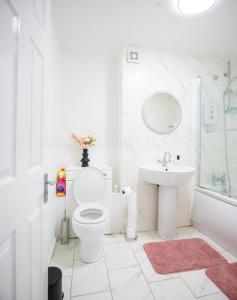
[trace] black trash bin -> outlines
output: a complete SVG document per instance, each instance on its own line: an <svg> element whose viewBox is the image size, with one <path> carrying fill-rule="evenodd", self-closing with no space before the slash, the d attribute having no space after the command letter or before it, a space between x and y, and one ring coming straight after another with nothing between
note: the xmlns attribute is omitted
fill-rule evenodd
<svg viewBox="0 0 237 300"><path fill-rule="evenodd" d="M62 291L62 271L57 267L49 267L48 270L48 300L62 300L64 296L63 292Z"/></svg>

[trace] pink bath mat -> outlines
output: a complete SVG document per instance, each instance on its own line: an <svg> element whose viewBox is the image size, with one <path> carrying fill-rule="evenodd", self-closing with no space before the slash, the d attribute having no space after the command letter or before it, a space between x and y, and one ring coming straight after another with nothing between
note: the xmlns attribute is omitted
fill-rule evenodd
<svg viewBox="0 0 237 300"><path fill-rule="evenodd" d="M201 269L216 266L228 263L226 259L223 257L203 240L199 238L192 238L190 239L184 239L167 241L147 243L143 246L148 257L153 267L156 272L162 274L166 274Z"/></svg>
<svg viewBox="0 0 237 300"><path fill-rule="evenodd" d="M232 264L227 264L215 267L209 268L206 272L207 275L226 296L231 300L237 300L237 263L230 263Z"/></svg>

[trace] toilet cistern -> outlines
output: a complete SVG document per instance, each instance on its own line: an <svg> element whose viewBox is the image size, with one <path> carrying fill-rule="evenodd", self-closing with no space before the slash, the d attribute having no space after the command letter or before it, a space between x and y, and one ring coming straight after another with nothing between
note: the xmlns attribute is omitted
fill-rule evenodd
<svg viewBox="0 0 237 300"><path fill-rule="evenodd" d="M162 167L166 167L164 168L168 167L168 164L172 161L172 157L170 153L171 152L166 151L165 153L164 151L163 160L159 159L158 162L161 163ZM168 159L167 157L168 155Z"/></svg>

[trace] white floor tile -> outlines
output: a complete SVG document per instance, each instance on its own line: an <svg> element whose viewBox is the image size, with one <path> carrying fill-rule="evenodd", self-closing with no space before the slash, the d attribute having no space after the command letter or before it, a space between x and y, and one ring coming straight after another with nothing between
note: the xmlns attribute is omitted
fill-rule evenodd
<svg viewBox="0 0 237 300"><path fill-rule="evenodd" d="M192 291L196 297L198 297L220 292L220 291L214 283L206 276L204 268L203 270L200 270L188 272L184 272L180 273L181 278L182 278Z"/></svg>
<svg viewBox="0 0 237 300"><path fill-rule="evenodd" d="M158 233L158 230L153 230L155 231L149 231L150 236L152 237L153 241L162 241L163 239L162 240Z"/></svg>
<svg viewBox="0 0 237 300"><path fill-rule="evenodd" d="M73 270L72 287L71 295L74 296L82 295L92 293L100 292L110 290L105 260L101 258L101 260L95 263L87 264L79 260L75 261Z"/></svg>
<svg viewBox="0 0 237 300"><path fill-rule="evenodd" d="M72 271L74 254L74 247L69 247L71 248L65 248L56 250L54 254L53 258L50 265L59 267L62 271L63 278L65 276L70 276L72 275Z"/></svg>
<svg viewBox="0 0 237 300"><path fill-rule="evenodd" d="M64 249L74 247L75 245L75 240L77 239L70 239L68 244L64 245L62 245L60 240L59 239L56 243L56 247L55 248L56 250L60 249Z"/></svg>
<svg viewBox="0 0 237 300"><path fill-rule="evenodd" d="M79 251L80 245L80 240L78 239L76 239L75 246L75 251L74 260L79 260L80 258L80 249ZM101 252L100 254L101 258L104 257L103 245L101 242Z"/></svg>
<svg viewBox="0 0 237 300"><path fill-rule="evenodd" d="M63 290L65 294L65 300L69 300L71 295L71 300L112 300L106 263L109 270L109 276L111 281L113 296L113 300L135 300L143 299L150 300L155 298L161 300L195 300L194 294L199 300L227 300L227 298L205 275L204 270L185 272L178 274L161 275L155 272L149 260L144 251L143 246L146 242L162 241L156 231L138 233L138 240L134 242L128 243L124 238L124 234L119 234L107 235L103 238L101 258L99 262L91 264L86 264L80 261L79 252L79 239L71 239L68 245L61 245L60 241L56 242L55 252L52 261L50 265L58 266L63 271ZM210 239L192 227L177 228L176 239L199 237L205 240L214 248L218 251L230 262L236 262L237 258L232 255ZM75 265L73 266L73 259Z"/></svg>
<svg viewBox="0 0 237 300"><path fill-rule="evenodd" d="M109 291L107 292L103 292L81 296L71 298L71 300L112 300L111 292Z"/></svg>
<svg viewBox="0 0 237 300"><path fill-rule="evenodd" d="M139 267L135 266L136 267L124 268L126 269L115 270L109 271L109 275L112 289L113 300L142 300L147 299L145 300L150 300L154 299L152 295L148 285Z"/></svg>
<svg viewBox="0 0 237 300"><path fill-rule="evenodd" d="M175 279L163 280L165 281L154 282L149 284L154 295L156 300L195 300L195 298L191 292L188 288L180 278L173 278Z"/></svg>
<svg viewBox="0 0 237 300"><path fill-rule="evenodd" d="M180 239L195 238L200 238L201 235L199 231L198 231L194 228L191 226L186 227L176 228L176 239Z"/></svg>
<svg viewBox="0 0 237 300"><path fill-rule="evenodd" d="M64 294L64 296L63 300L70 300L71 288L71 284L72 278L70 277L63 277L62 280L62 290Z"/></svg>
<svg viewBox="0 0 237 300"><path fill-rule="evenodd" d="M176 274L172 274L166 275L158 274L153 268L145 252L143 251L138 251L134 253L136 254L135 255L141 268L146 279L149 282L164 280L177 277L179 276Z"/></svg>
<svg viewBox="0 0 237 300"><path fill-rule="evenodd" d="M220 293L216 294L214 294L202 297L200 298L196 298L199 300L227 300L230 298L227 298L224 294Z"/></svg>
<svg viewBox="0 0 237 300"><path fill-rule="evenodd" d="M120 242L124 242L125 240L125 235L123 234L111 234L109 235L105 235L103 238L103 242L104 244L111 243Z"/></svg>
<svg viewBox="0 0 237 300"><path fill-rule="evenodd" d="M114 243L104 244L104 251L107 262L107 265L109 270L114 269L118 269L127 267L137 265L137 262L134 256L132 251L129 246L127 242L122 242L118 243Z"/></svg>
<svg viewBox="0 0 237 300"><path fill-rule="evenodd" d="M80 259L79 250L80 244L80 240L77 238L75 241L75 249L74 260L76 260Z"/></svg>
<svg viewBox="0 0 237 300"><path fill-rule="evenodd" d="M129 244L133 251L139 251L143 250L143 245L146 243L157 241L161 241L161 239L159 239L158 234L155 234L155 232L141 232L139 233L138 234L138 239L136 241L132 242L129 243Z"/></svg>

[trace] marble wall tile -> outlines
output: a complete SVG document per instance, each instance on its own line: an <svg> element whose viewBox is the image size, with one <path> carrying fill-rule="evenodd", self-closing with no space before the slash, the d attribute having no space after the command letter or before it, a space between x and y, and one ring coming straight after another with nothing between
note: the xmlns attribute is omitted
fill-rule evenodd
<svg viewBox="0 0 237 300"><path fill-rule="evenodd" d="M165 151L170 151L174 159L177 154L181 155L183 163L191 166L195 166L195 156L197 149L195 149L196 138L195 133L195 114L196 106L193 87L193 80L199 76L210 79L211 93L221 103L220 90L223 90L225 79L223 73L226 67L226 61L222 59L203 57L203 56L144 49L138 49L140 56L140 64L135 64L127 63L126 54L128 49L124 49L122 56L122 75L121 122L121 164L120 179L121 185L130 185L136 188L138 205L138 214L137 229L141 231L157 229L157 189L152 188L144 183L139 173L139 166L145 163L157 162L158 159L162 157ZM157 135L147 129L142 120L141 113L143 101L148 97L158 91L166 91L176 96L182 108L182 122L178 129L171 134L167 135ZM210 173L208 170L215 168L216 172L224 168L222 164L213 163L218 160L222 161L224 147L220 146L219 136L215 138L215 133L209 135L205 132L207 142L203 148L204 164L205 171L203 175L203 180L210 180ZM181 226L190 225L190 215L193 191L195 181L194 180L187 186L178 188L177 195L177 226ZM126 203L122 201L122 214L123 230L126 230L126 224L127 212ZM213 75L219 75L219 83L213 82ZM214 155L215 160L209 160L210 155ZM219 123L223 123L223 118L219 117Z"/></svg>

